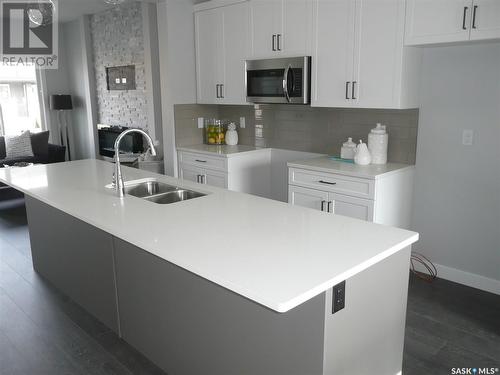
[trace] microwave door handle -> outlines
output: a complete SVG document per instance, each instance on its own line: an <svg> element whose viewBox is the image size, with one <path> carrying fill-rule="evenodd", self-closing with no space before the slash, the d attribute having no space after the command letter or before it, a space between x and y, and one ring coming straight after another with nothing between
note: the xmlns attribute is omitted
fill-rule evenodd
<svg viewBox="0 0 500 375"><path fill-rule="evenodd" d="M291 69L291 65L289 65L285 70L283 78L283 91L285 96L287 100L287 102L290 102L290 96L288 90L288 79L289 73Z"/></svg>

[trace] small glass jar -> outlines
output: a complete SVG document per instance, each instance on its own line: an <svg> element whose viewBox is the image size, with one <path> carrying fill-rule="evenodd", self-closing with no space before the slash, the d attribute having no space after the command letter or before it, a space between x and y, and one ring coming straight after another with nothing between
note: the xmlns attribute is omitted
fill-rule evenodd
<svg viewBox="0 0 500 375"><path fill-rule="evenodd" d="M205 129L204 140L205 144L212 145L225 145L225 135L227 128L227 122L222 120L214 119L207 119L205 122Z"/></svg>

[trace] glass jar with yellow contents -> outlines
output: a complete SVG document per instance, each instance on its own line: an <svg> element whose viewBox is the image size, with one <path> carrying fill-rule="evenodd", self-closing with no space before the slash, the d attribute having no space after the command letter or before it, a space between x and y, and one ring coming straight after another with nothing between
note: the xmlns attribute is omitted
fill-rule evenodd
<svg viewBox="0 0 500 375"><path fill-rule="evenodd" d="M205 122L205 131L204 140L206 144L213 145L225 145L225 135L227 128L227 121L215 119L207 119Z"/></svg>

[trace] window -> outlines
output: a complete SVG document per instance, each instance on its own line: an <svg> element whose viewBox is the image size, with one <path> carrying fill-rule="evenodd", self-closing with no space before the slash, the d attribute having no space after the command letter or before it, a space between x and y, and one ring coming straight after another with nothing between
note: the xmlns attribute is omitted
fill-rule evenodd
<svg viewBox="0 0 500 375"><path fill-rule="evenodd" d="M35 66L0 66L0 134L15 135L27 130L36 133L42 130L36 73Z"/></svg>

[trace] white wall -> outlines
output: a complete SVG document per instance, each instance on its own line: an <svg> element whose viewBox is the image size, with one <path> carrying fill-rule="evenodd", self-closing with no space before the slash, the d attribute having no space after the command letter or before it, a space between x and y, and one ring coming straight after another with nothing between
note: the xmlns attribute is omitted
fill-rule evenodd
<svg viewBox="0 0 500 375"><path fill-rule="evenodd" d="M425 49L421 97L413 228L421 234L421 240L415 245L415 250L422 252L438 265L441 277L500 294L500 44L476 44ZM462 129L472 129L475 133L474 145L462 146Z"/></svg>
<svg viewBox="0 0 500 375"><path fill-rule="evenodd" d="M160 64L163 130L165 173L172 176L177 176L177 163L175 147L174 104L187 104L196 102L196 79L195 60L193 0L163 0L158 5L158 31L160 51Z"/></svg>
<svg viewBox="0 0 500 375"><path fill-rule="evenodd" d="M73 160L77 159L96 158L94 123L91 114L91 104L88 97L88 66L86 53L88 49L84 35L85 25L85 19L82 17L77 20L63 24L62 31L65 36L65 41L63 45L64 51L66 58L66 67L68 78L68 93L72 95L73 105L74 109L71 112L70 120L71 150Z"/></svg>
<svg viewBox="0 0 500 375"><path fill-rule="evenodd" d="M67 60L65 50L66 35L64 33L61 25L59 25L59 34L58 38L59 42L58 69L48 69L40 70L41 76L40 86L41 85L43 105L45 107L41 110L46 114L46 126L50 133L50 142L60 145L60 141L58 129L58 120L56 111L51 111L49 106L50 100L50 96L56 94L69 94L69 87L67 67Z"/></svg>

